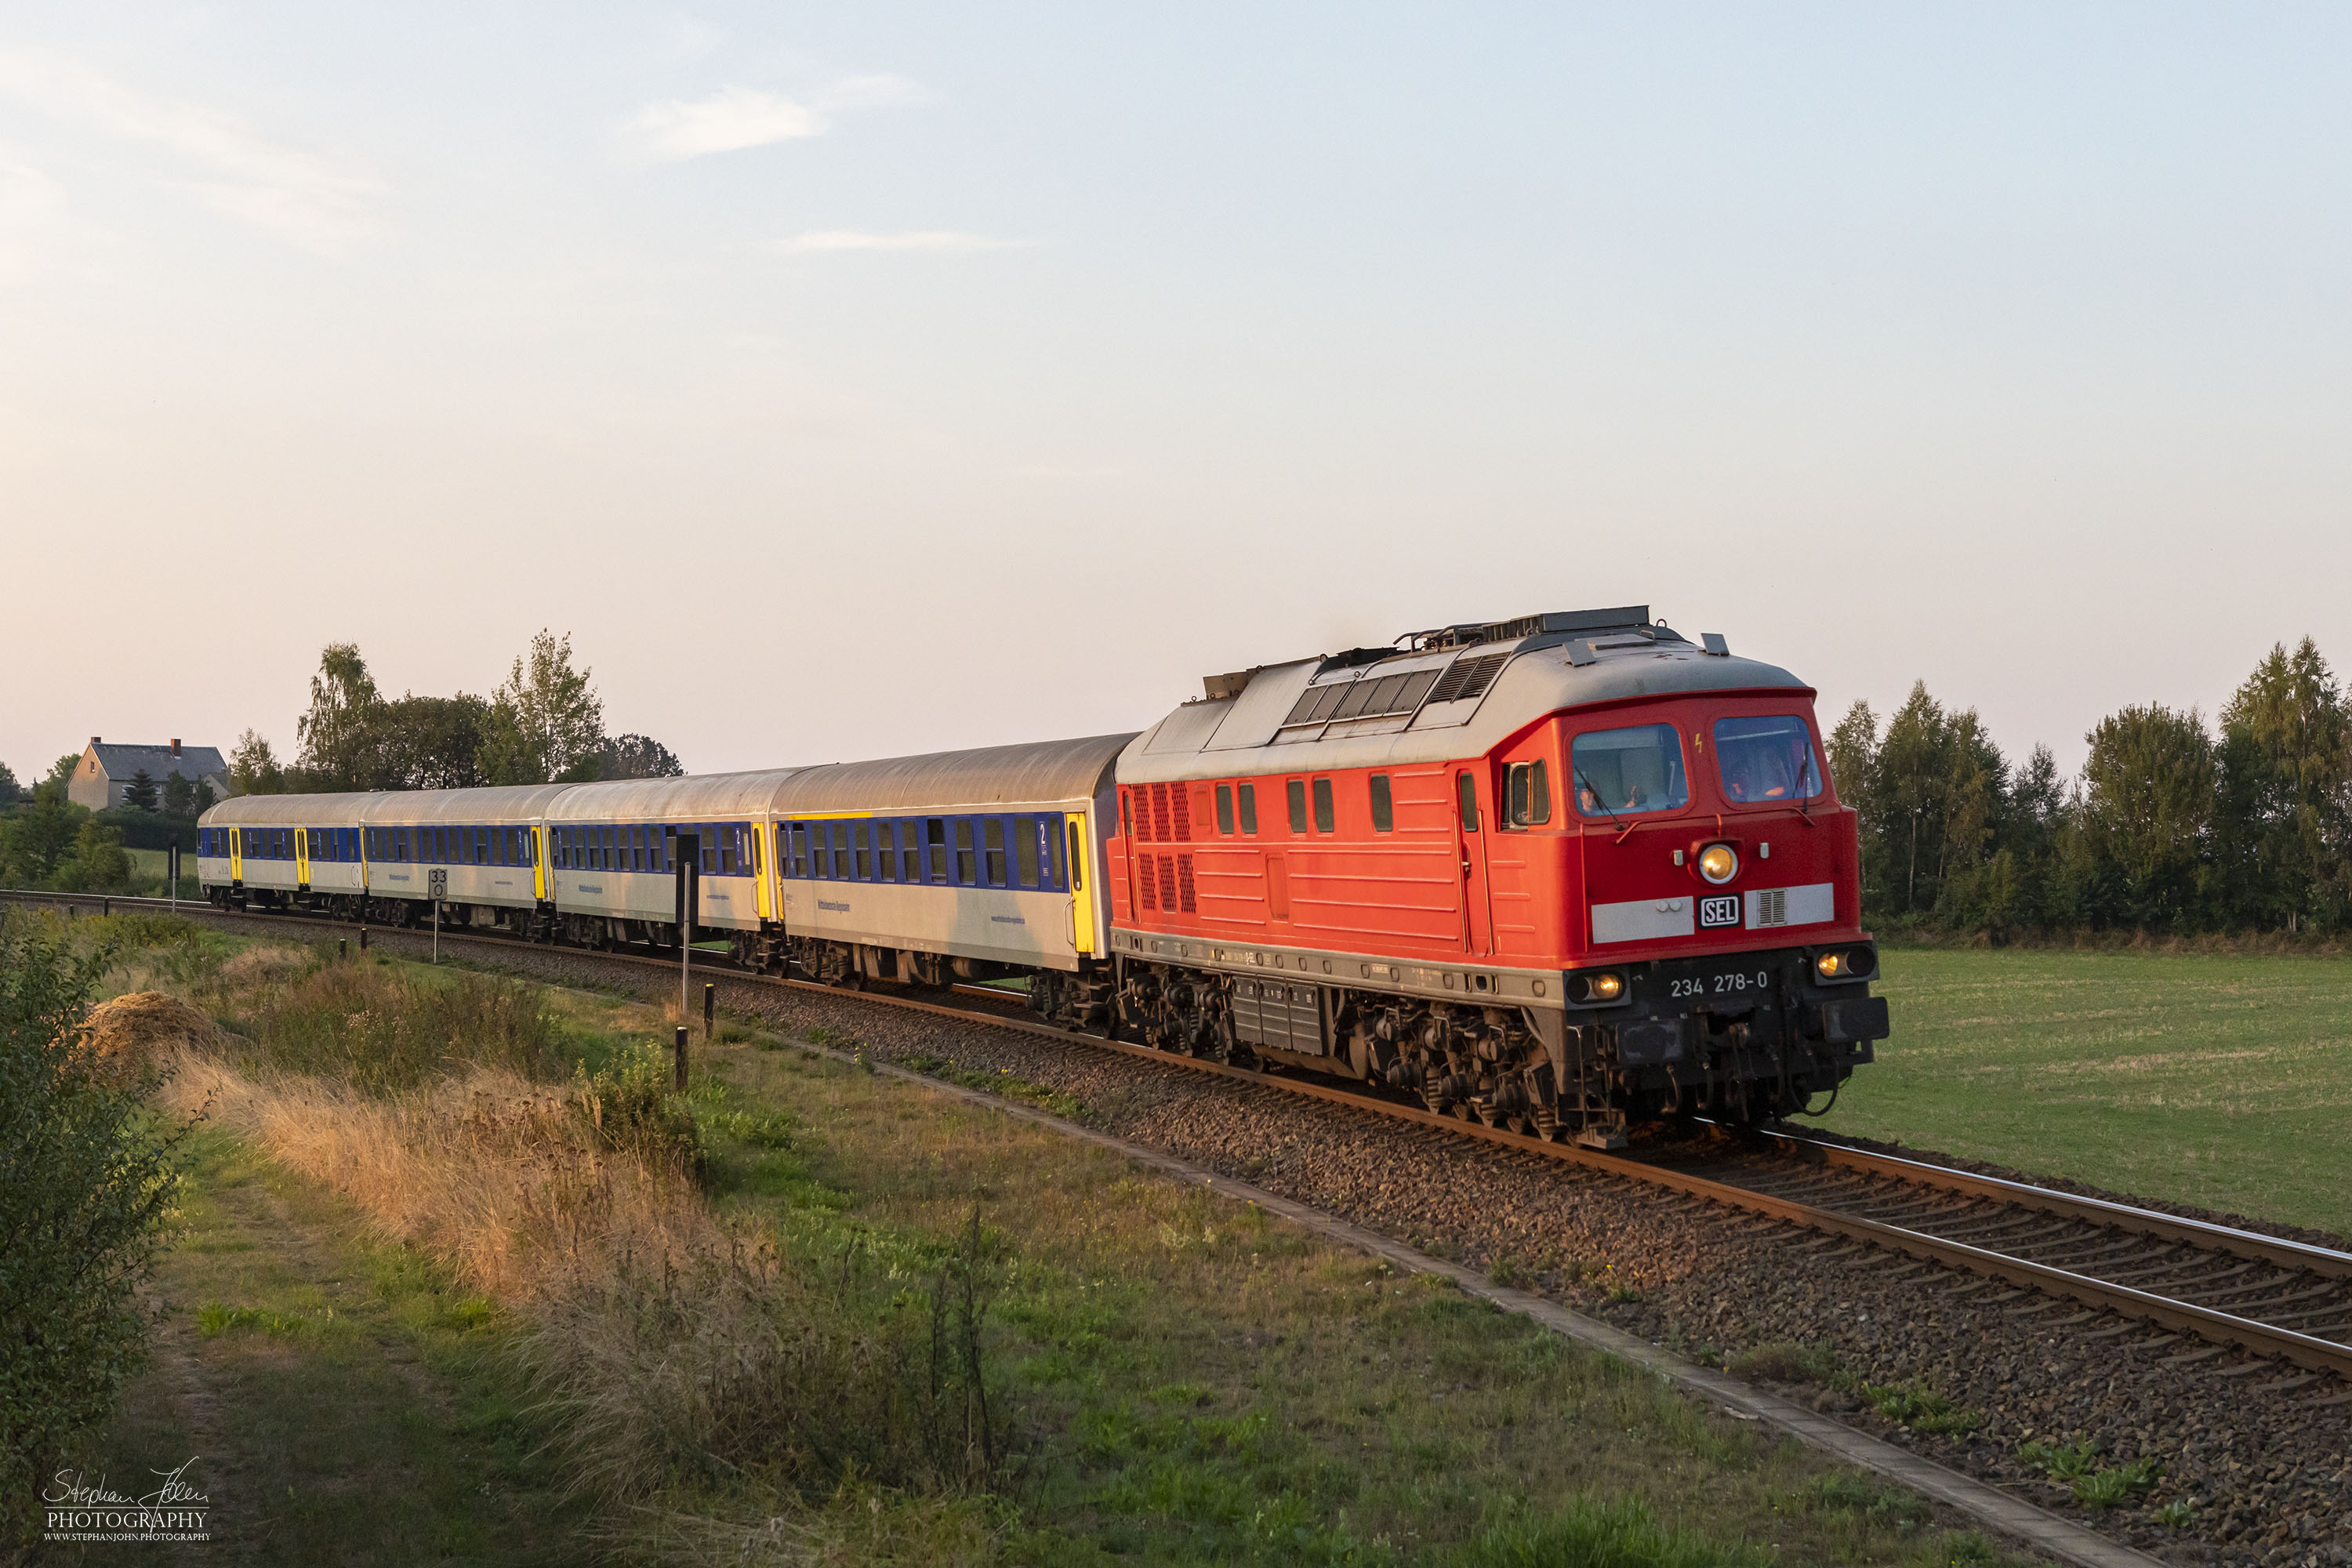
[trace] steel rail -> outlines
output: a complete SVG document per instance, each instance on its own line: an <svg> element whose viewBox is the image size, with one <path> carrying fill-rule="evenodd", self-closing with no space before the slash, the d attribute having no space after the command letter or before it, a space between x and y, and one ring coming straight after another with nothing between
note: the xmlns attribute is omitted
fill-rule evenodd
<svg viewBox="0 0 2352 1568"><path fill-rule="evenodd" d="M1018 1017L912 998L757 973L714 961L707 973L1020 1030L1065 1043L1080 1042L1141 1059L1282 1091L1674 1190L1687 1195L2152 1322L2169 1330L2352 1380L2352 1346L2016 1257L1629 1157L1540 1139L1339 1088L1169 1052ZM1966 1195L1992 1197L2025 1207L2316 1272L2352 1271L2352 1255L2219 1226L1786 1134L1769 1134L1810 1160L1817 1151L1824 1160ZM670 971L675 960L586 949L548 949L512 938L444 931L442 940L499 950L515 947ZM229 910L201 903L187 913L347 929L354 922L320 917ZM102 896L0 891L0 900L89 903ZM168 900L115 897L108 903L162 909Z"/></svg>

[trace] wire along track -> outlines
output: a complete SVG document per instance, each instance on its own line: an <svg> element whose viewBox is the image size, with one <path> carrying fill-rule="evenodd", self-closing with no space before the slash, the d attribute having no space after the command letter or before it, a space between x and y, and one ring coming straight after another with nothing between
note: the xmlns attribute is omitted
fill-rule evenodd
<svg viewBox="0 0 2352 1568"><path fill-rule="evenodd" d="M1023 1016L1018 996L983 987L955 987L952 1003L891 992L860 991L755 973L714 957L696 961L704 975L805 991L1036 1034L1311 1099L1535 1156L1580 1165L2088 1307L2074 1327L2109 1311L2128 1321L2089 1331L2112 1336L2143 1321L2209 1342L2178 1359L2202 1360L2230 1346L2352 1381L2352 1253L1777 1131L1749 1132L1725 1150L1612 1153L1540 1140L1385 1099L1376 1092L1171 1053L1045 1024ZM677 957L577 948L544 949L515 938L443 929L442 942L496 951L560 952L568 958L677 973ZM163 911L167 900L0 891L0 899L33 903ZM182 908L188 915L350 932L351 923L309 916L226 911L198 903ZM2310 1380L2291 1378L2263 1390L2279 1393Z"/></svg>

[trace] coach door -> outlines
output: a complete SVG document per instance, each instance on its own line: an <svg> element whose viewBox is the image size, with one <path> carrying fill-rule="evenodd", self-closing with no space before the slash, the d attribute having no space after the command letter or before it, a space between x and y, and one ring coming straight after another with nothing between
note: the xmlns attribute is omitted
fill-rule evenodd
<svg viewBox="0 0 2352 1568"><path fill-rule="evenodd" d="M755 908L758 918L763 921L772 920L777 905L772 882L772 826L763 822L754 822L749 826L748 837L755 890Z"/></svg>
<svg viewBox="0 0 2352 1568"><path fill-rule="evenodd" d="M1467 952L1479 955L1492 951L1492 941L1486 846L1492 835L1491 814L1482 805L1476 769L1460 769L1454 777L1460 870L1463 879L1464 932Z"/></svg>
<svg viewBox="0 0 2352 1568"><path fill-rule="evenodd" d="M232 882L242 882L242 857L241 828L232 827L227 830L231 877Z"/></svg>
<svg viewBox="0 0 2352 1568"><path fill-rule="evenodd" d="M310 830L307 828L291 829L293 841L298 889L308 891L310 880Z"/></svg>
<svg viewBox="0 0 2352 1568"><path fill-rule="evenodd" d="M1074 951L1081 955L1097 953L1096 913L1090 879L1092 867L1085 815L1081 813L1065 814L1065 837L1068 886L1072 910L1071 933Z"/></svg>

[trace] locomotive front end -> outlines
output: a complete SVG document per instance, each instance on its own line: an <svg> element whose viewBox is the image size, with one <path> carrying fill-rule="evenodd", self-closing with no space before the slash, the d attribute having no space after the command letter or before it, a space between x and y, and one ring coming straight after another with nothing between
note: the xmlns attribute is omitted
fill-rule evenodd
<svg viewBox="0 0 2352 1568"><path fill-rule="evenodd" d="M1561 1101L1592 1141L1613 1142L1629 1124L1684 1112L1744 1123L1818 1110L1889 1032L1885 1001L1869 994L1878 968L1875 946L1859 922L1855 816L1837 803L1822 765L1809 690L1698 692L1560 718L1557 739L1575 847L1563 885L1570 898Z"/></svg>

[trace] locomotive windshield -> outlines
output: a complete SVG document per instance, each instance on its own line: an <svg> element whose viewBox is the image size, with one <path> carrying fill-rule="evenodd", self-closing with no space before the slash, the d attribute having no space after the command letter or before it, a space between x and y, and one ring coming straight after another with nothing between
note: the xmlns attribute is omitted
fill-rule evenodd
<svg viewBox="0 0 2352 1568"><path fill-rule="evenodd" d="M1574 796L1580 816L1595 817L1669 810L1687 805L1689 795L1677 731L1671 724L1654 724L1582 734L1574 739L1571 750Z"/></svg>
<svg viewBox="0 0 2352 1568"><path fill-rule="evenodd" d="M1822 792L1822 775L1805 721L1794 715L1723 719L1713 726L1718 765L1727 798L1734 802L1801 800L1815 798Z"/></svg>

